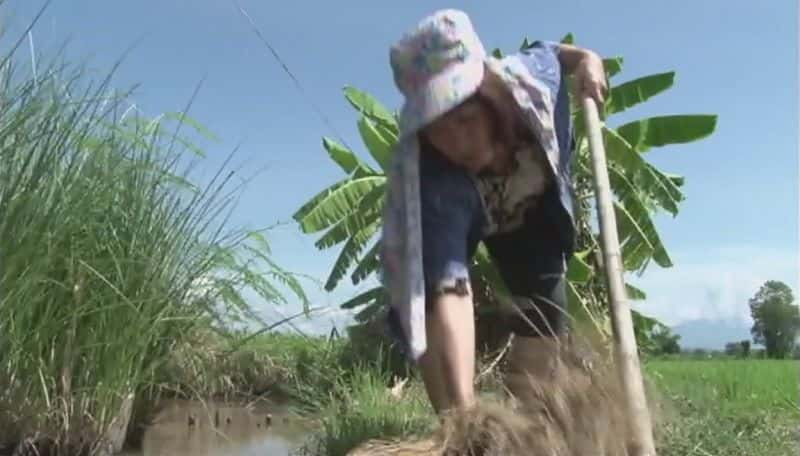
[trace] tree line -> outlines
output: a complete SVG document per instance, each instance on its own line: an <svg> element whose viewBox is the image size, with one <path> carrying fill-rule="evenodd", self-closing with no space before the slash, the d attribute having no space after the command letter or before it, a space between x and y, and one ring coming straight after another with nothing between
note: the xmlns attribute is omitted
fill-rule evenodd
<svg viewBox="0 0 800 456"><path fill-rule="evenodd" d="M680 347L680 337L664 325L658 325L649 333L649 342L645 347L645 352L652 356L674 355L683 353L701 357L713 357L724 356L742 358L800 359L800 309L795 301L791 288L783 282L772 280L766 282L748 302L753 323L751 330L752 340L731 341L726 344L724 350L714 350L696 349L685 351ZM763 348L754 348L755 344Z"/></svg>

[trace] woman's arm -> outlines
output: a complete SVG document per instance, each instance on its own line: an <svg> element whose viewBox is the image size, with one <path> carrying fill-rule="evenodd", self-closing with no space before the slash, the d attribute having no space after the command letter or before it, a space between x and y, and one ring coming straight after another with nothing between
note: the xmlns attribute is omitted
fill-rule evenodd
<svg viewBox="0 0 800 456"><path fill-rule="evenodd" d="M584 96L588 96L594 99L598 104L602 106L608 91L608 84L606 75L602 60L599 55L590 50L566 44L558 44L558 56L559 62L566 73L574 76L576 84L575 88L577 95Z"/></svg>
<svg viewBox="0 0 800 456"><path fill-rule="evenodd" d="M590 50L567 44L558 44L558 55L559 61L562 66L568 73L573 74L581 62L586 59L594 59L602 61L596 53Z"/></svg>

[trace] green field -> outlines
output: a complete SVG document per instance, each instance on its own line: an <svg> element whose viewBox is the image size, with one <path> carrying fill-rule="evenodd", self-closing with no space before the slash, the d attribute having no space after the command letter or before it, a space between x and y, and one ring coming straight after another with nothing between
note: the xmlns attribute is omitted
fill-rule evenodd
<svg viewBox="0 0 800 456"><path fill-rule="evenodd" d="M662 390L669 392L673 401L688 398L707 404L714 404L727 414L739 414L744 410L765 409L790 413L800 411L798 407L800 361L766 360L670 360L649 362L646 366L646 370Z"/></svg>
<svg viewBox="0 0 800 456"><path fill-rule="evenodd" d="M800 421L800 361L748 360L724 360L672 360L647 362L646 370L661 398L658 434L661 445L660 455L669 456L707 455L732 456L766 455L773 456L798 455L798 425Z"/></svg>

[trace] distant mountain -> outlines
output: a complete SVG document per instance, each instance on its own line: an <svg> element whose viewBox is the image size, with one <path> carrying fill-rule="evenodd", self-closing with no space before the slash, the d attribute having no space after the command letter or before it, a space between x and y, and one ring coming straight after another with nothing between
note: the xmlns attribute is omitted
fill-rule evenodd
<svg viewBox="0 0 800 456"><path fill-rule="evenodd" d="M736 341L747 340L751 340L750 326L743 322L739 321L703 320L694 320L681 323L672 327L673 332L681 336L680 344L683 349L692 349L696 348L711 349L724 349L726 343Z"/></svg>

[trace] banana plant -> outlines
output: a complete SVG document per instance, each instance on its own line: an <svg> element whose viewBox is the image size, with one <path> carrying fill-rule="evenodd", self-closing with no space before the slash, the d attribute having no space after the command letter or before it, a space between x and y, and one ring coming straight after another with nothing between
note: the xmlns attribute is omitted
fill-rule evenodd
<svg viewBox="0 0 800 456"><path fill-rule="evenodd" d="M380 230L386 183L386 170L399 133L398 114L390 111L372 96L348 85L344 90L345 98L358 113L357 127L372 163L363 160L354 152L332 138L323 137L322 144L332 161L340 167L345 175L342 179L315 195L293 215L303 233L325 233L314 243L318 249L327 249L342 244L340 252L325 283L325 290L333 290L349 272L352 284L358 284L374 274L379 267L377 234ZM360 321L366 321L379 310L384 300L382 287L376 286L342 304L343 309L363 308L355 317Z"/></svg>
<svg viewBox="0 0 800 456"><path fill-rule="evenodd" d="M662 268L672 267L673 263L654 223L654 215L664 211L676 217L684 197L682 190L685 178L661 170L646 160L648 152L656 148L701 140L714 132L717 119L715 115L691 114L650 117L611 127L607 120L667 91L674 84L675 72L664 72L633 79L612 86L603 110L606 125L603 130L625 269L631 273L643 274L652 261ZM322 234L316 242L317 249L327 249L342 245L325 285L326 290L333 290L348 273L352 284L358 284L373 275L379 267L377 244L386 182L385 171L398 137L398 116L369 94L349 86L344 89L344 96L357 112L357 127L369 157L360 157L357 153L331 138L324 137L321 143L331 159L344 173L342 179L314 196L293 215L303 233ZM592 209L594 195L588 146L580 110L573 109L576 147L573 172L576 199L577 251L568 266L568 292L572 312L577 320L590 322L605 335L610 334L610 324L605 307L605 285L601 273L601 258ZM477 296L490 300L507 294L484 249L480 248L474 262L473 275ZM344 309L359 309L355 319L360 322L369 321L386 303L383 291L378 285L341 304ZM609 79L618 76L623 67L623 58L615 57L603 60ZM630 299L646 299L643 291L628 285ZM533 45L526 38L520 48L523 52ZM572 43L574 39L570 33L561 42ZM650 321L647 317L636 314L635 320Z"/></svg>

